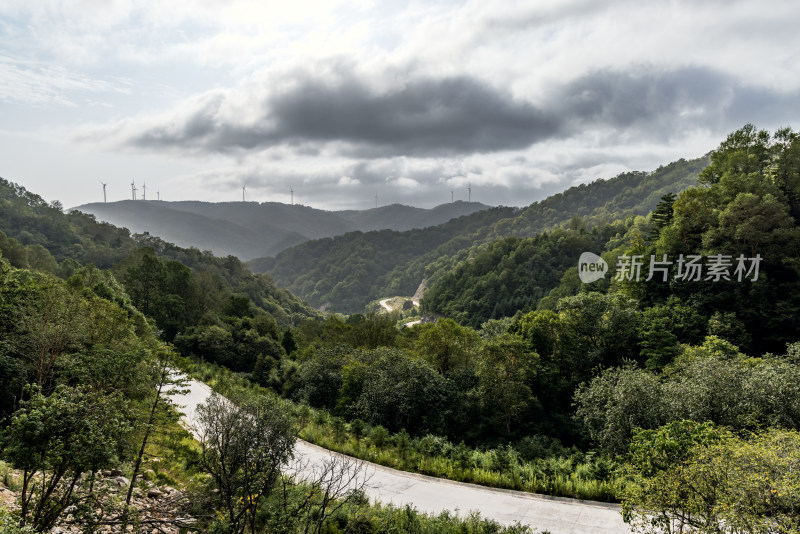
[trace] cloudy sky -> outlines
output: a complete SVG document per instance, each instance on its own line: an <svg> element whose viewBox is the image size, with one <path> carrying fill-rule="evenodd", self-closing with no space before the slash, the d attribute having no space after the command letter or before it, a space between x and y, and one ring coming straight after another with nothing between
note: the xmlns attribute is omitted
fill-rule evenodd
<svg viewBox="0 0 800 534"><path fill-rule="evenodd" d="M109 201L130 198L132 179L148 199L240 200L244 184L250 201L289 201L292 186L296 202L325 209L362 208L396 202L428 207L465 197L471 183L472 199L494 205L525 205L576 184L630 170L651 170L681 157L698 157L717 146L726 134L748 122L769 130L788 125L800 130L800 5L796 0L724 1L569 0L551 1L386 2L189 0L107 1L3 0L0 4L0 175L66 207L103 199L99 179L107 183Z"/></svg>

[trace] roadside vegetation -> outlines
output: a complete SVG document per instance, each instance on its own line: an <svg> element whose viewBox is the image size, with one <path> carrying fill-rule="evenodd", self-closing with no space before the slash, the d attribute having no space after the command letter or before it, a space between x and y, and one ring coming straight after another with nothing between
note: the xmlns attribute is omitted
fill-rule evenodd
<svg viewBox="0 0 800 534"><path fill-rule="evenodd" d="M296 434L299 438L336 452L396 469L464 482L494 487L599 501L617 501L620 488L616 473L620 467L613 460L591 453L585 453L574 447L568 449L554 441L547 442L527 440L521 452L510 445L492 449L469 447L463 443L453 444L445 438L431 434L420 437L412 437L404 430L392 434L382 425L372 426L359 419L348 422L323 409L312 408L304 404L289 403L296 420ZM265 395L272 392L225 368L201 362L194 362L188 367L191 376L211 386L213 390L226 397L255 393Z"/></svg>

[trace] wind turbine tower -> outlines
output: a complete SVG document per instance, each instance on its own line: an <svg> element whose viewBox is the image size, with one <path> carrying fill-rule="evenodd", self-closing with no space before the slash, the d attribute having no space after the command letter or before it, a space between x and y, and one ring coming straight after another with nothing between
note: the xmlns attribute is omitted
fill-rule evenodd
<svg viewBox="0 0 800 534"><path fill-rule="evenodd" d="M103 183L102 181L98 179L98 180L101 184L103 188L104 205L106 202L107 204L106 189L107 183Z"/></svg>
<svg viewBox="0 0 800 534"><path fill-rule="evenodd" d="M471 202L471 183L468 183L468 202Z"/></svg>
<svg viewBox="0 0 800 534"><path fill-rule="evenodd" d="M143 189L142 187L143 193L143 200L146 200L146 183L147 182L143 183Z"/></svg>
<svg viewBox="0 0 800 534"><path fill-rule="evenodd" d="M161 191L157 190L157 200L161 201L160 200L160 192Z"/></svg>
<svg viewBox="0 0 800 534"><path fill-rule="evenodd" d="M242 187L242 202L245 202L245 197L246 187L244 184Z"/></svg>
<svg viewBox="0 0 800 534"><path fill-rule="evenodd" d="M291 201L291 205L293 206L293 189L291 185L290 184Z"/></svg>
<svg viewBox="0 0 800 534"><path fill-rule="evenodd" d="M135 200L136 200L136 193L137 189L135 186L135 181L132 180L131 186L132 190L132 199Z"/></svg>
<svg viewBox="0 0 800 534"><path fill-rule="evenodd" d="M451 203L455 202L454 201L454 192L455 191L451 190Z"/></svg>

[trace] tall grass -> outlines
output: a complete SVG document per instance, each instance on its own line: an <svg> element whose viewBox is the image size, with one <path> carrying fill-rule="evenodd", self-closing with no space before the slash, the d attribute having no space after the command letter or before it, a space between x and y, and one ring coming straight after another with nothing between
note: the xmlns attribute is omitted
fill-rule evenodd
<svg viewBox="0 0 800 534"><path fill-rule="evenodd" d="M380 446L372 436L375 428L367 428L366 436L357 440L349 433L344 436L337 436L330 423L322 417L308 422L298 433L299 437L322 447L400 470L486 486L583 499L612 502L617 501L621 483L616 473L616 465L610 460L576 452L570 456L553 456L524 460L510 447L481 450L457 446L438 436L428 436L410 440L408 447L398 447L398 434L380 440ZM440 446L432 451L428 442L436 440Z"/></svg>
<svg viewBox="0 0 800 534"><path fill-rule="evenodd" d="M3 461L0 461L0 482L7 488L13 491L19 491L22 486L22 478L19 472L13 469L10 465Z"/></svg>

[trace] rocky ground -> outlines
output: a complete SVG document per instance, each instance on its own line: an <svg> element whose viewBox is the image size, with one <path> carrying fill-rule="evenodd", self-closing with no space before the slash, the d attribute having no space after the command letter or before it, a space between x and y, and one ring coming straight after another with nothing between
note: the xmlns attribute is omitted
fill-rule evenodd
<svg viewBox="0 0 800 534"><path fill-rule="evenodd" d="M100 533L118 533L122 532L160 534L176 534L181 531L186 532L198 532L191 527L197 520L190 515L191 500L188 494L168 486L155 484L155 473L151 470L145 471L134 488L131 501L133 522L124 528L121 523L121 506L124 502L130 482L119 470L108 470L99 473L96 482L96 494L103 496L95 511L98 517L97 525L94 531ZM50 531L55 534L76 534L84 532L85 525L73 515L74 510L66 509L58 525ZM0 510L14 511L19 509L20 492L9 488L0 481Z"/></svg>

